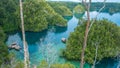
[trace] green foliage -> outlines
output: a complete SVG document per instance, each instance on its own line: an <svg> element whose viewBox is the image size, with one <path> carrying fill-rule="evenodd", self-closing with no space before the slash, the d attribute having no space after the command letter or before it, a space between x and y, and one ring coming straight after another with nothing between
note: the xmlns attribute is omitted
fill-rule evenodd
<svg viewBox="0 0 120 68"><path fill-rule="evenodd" d="M11 60L11 63L7 64L3 64L2 63L1 68L24 68L24 63L23 62L19 60L20 61L16 60Z"/></svg>
<svg viewBox="0 0 120 68"><path fill-rule="evenodd" d="M74 11L74 16L79 19L82 18L83 14L84 16L85 11L84 7L82 5L78 4L77 7L76 5L73 11Z"/></svg>
<svg viewBox="0 0 120 68"><path fill-rule="evenodd" d="M41 31L48 28L48 25L52 25L63 26L67 26L67 22L62 16L55 12L53 8L48 4L47 3L46 1L42 0L43 1L35 0L31 0L29 1L25 1L23 5L24 5L24 14L25 28L26 31L35 31L36 32ZM21 19L19 17L21 16L17 15L20 16L17 18ZM18 15L19 10L17 13Z"/></svg>
<svg viewBox="0 0 120 68"><path fill-rule="evenodd" d="M67 23L67 20L63 20L63 17L61 15L55 14L56 15L47 17L47 21L48 19L50 23L49 25L54 25L64 27L62 26L67 26L66 21ZM52 20L52 18L53 18L53 19ZM65 24L64 25L64 23L65 23Z"/></svg>
<svg viewBox="0 0 120 68"><path fill-rule="evenodd" d="M15 67L16 68L24 68L24 63L21 61L17 61L17 63Z"/></svg>
<svg viewBox="0 0 120 68"><path fill-rule="evenodd" d="M43 60L37 68L48 68L48 63L47 62Z"/></svg>
<svg viewBox="0 0 120 68"><path fill-rule="evenodd" d="M49 68L75 68L74 65L73 65L69 63L64 63L66 64L55 64L51 65L51 67Z"/></svg>
<svg viewBox="0 0 120 68"><path fill-rule="evenodd" d="M102 11L103 12L109 12L111 15L115 13L119 13L120 11L119 7L120 9L120 3L107 3L106 2L105 7ZM89 10L94 11L99 11L99 10L103 5L103 3L92 3L90 8L92 8Z"/></svg>
<svg viewBox="0 0 120 68"><path fill-rule="evenodd" d="M112 14L120 12L120 8L119 10L120 6L120 3L106 3L105 5L107 6L100 12L109 12L112 16ZM48 2L52 7L59 6L65 6L71 10L72 12L74 10L75 6L80 5L81 5L81 3L75 2L53 2L49 1L51 2L48 1ZM98 3L100 2L96 3L91 3L90 11L91 10L92 11L98 11L103 5L103 3ZM77 8L77 10L78 10L78 9ZM84 10L85 10L85 9L84 8Z"/></svg>
<svg viewBox="0 0 120 68"><path fill-rule="evenodd" d="M39 31L43 30L47 28L48 23L45 17L46 16L44 11L47 11L43 9L45 8L43 6L47 5L46 4L45 2L39 2L31 1L27 1L29 2L24 2L24 17L25 25L24 23L25 27L25 30L28 31Z"/></svg>
<svg viewBox="0 0 120 68"><path fill-rule="evenodd" d="M46 18L48 22L49 25L64 26L67 26L67 20L66 20L58 13L52 8L54 7L51 7L48 3L45 8L47 10L46 14ZM44 7L44 6L43 5L43 7Z"/></svg>
<svg viewBox="0 0 120 68"><path fill-rule="evenodd" d="M64 63L66 64L53 64L49 67L52 68L75 68L74 65L73 65L69 63ZM46 61L42 61L38 67L36 68L49 68L48 63Z"/></svg>
<svg viewBox="0 0 120 68"><path fill-rule="evenodd" d="M78 19L82 19L82 18L84 14L85 13L74 13L74 16Z"/></svg>
<svg viewBox="0 0 120 68"><path fill-rule="evenodd" d="M0 41L3 42L5 41L6 36L1 26L0 29Z"/></svg>
<svg viewBox="0 0 120 68"><path fill-rule="evenodd" d="M98 54L97 60L102 60L100 59L111 57L115 57L119 54L120 50L119 48L120 48L119 44L120 45L119 39L120 41L120 29L117 25L112 23L112 22L105 20L98 20L100 21L95 21L95 22L92 27L88 35L87 47L85 51L85 61L91 64L93 63L95 56L96 44L98 47L98 52L97 56ZM67 45L66 49L64 53L64 56L68 59L80 60L80 57L82 49L84 37L86 23L82 23L84 24L79 25L75 30L72 34L71 32L69 39L68 37Z"/></svg>
<svg viewBox="0 0 120 68"><path fill-rule="evenodd" d="M44 0L38 1L40 0L26 0L23 2L24 16L25 30L28 31L33 31L38 32L36 31L41 31L48 28L48 25L52 25L50 24L60 26L65 26L67 25L67 21L59 14L55 12L53 8ZM19 5L19 1L17 0L0 0L0 26L2 26L5 32L9 32L13 31L18 30L21 28L20 19L20 14L19 9L20 11Z"/></svg>
<svg viewBox="0 0 120 68"><path fill-rule="evenodd" d="M2 28L0 26L0 64L5 62L6 61L7 61L8 50L6 45L4 43L6 37L4 32Z"/></svg>
<svg viewBox="0 0 120 68"><path fill-rule="evenodd" d="M55 1L48 1L49 4L54 8L55 7L64 6L68 8L68 10L69 8L71 12L72 12L75 6L79 4L78 2L68 2L70 1L66 2L62 2L61 0L61 2L57 1L59 2ZM56 9L57 9L57 8L56 7Z"/></svg>
<svg viewBox="0 0 120 68"><path fill-rule="evenodd" d="M15 18L16 18L15 12L16 12L17 1L15 0L0 0L0 25L3 27L4 31L13 31L17 29L18 29L18 23Z"/></svg>
<svg viewBox="0 0 120 68"><path fill-rule="evenodd" d="M74 12L74 13L78 13L81 14L85 12L85 10L83 6L79 5L77 5L76 7L75 5Z"/></svg>
<svg viewBox="0 0 120 68"><path fill-rule="evenodd" d="M6 46L5 43L6 35L1 27L0 28L0 67L1 65L1 64L5 64L10 62L10 61L14 56L14 54L13 53L9 53L8 50L7 44ZM7 68L7 67L10 68L8 66L4 67Z"/></svg>
<svg viewBox="0 0 120 68"><path fill-rule="evenodd" d="M56 3L54 6L52 6L56 12L63 16L72 16L72 11L71 13L70 9L63 5L62 6L58 5L56 7Z"/></svg>
<svg viewBox="0 0 120 68"><path fill-rule="evenodd" d="M6 46L3 42L0 41L0 64L1 64L7 61L8 50Z"/></svg>
<svg viewBox="0 0 120 68"><path fill-rule="evenodd" d="M51 65L51 67L49 68L75 68L74 65L73 65L69 63L64 63L66 64L55 64Z"/></svg>

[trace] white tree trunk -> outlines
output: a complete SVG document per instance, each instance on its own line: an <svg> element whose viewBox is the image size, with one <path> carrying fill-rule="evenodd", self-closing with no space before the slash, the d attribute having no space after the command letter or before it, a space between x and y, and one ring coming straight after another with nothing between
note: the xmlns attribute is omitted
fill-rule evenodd
<svg viewBox="0 0 120 68"><path fill-rule="evenodd" d="M22 0L18 0L20 1L20 14L21 20L21 24L22 28L21 26L22 30L22 35L23 41L24 53L24 68L29 68L30 67L29 64L29 56L27 43L25 41L25 36L24 23L23 13Z"/></svg>
<svg viewBox="0 0 120 68"><path fill-rule="evenodd" d="M99 44L97 43L96 42L95 47L96 47L95 56L94 62L92 66L92 68L95 68L96 63L98 54L98 48Z"/></svg>
<svg viewBox="0 0 120 68"><path fill-rule="evenodd" d="M103 3L104 4L100 9L98 12L98 13L95 17L91 23L89 27L89 32L91 28L97 18L97 17L100 13L105 7L106 0L104 0Z"/></svg>

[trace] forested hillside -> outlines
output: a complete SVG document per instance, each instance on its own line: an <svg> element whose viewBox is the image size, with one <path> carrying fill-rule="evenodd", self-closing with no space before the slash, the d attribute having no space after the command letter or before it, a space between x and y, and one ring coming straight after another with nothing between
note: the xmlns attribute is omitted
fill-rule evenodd
<svg viewBox="0 0 120 68"><path fill-rule="evenodd" d="M85 51L85 61L91 64L93 64L95 56L96 48L98 49L97 56L97 61L99 61L103 59L104 58L109 58L109 57L113 58L117 56L118 55L119 55L120 48L119 43L120 45L119 39L120 41L120 27L115 24L112 23L112 22L105 20L98 20L100 21L95 21L95 22L90 31L88 37L87 47ZM82 51L83 40L84 38L85 28L86 22L83 23L76 28L74 32L71 33L69 37L67 42L67 46L65 50L64 55L66 58L72 60L70 59L74 60L72 59L76 60L80 60L80 58L79 58Z"/></svg>
<svg viewBox="0 0 120 68"><path fill-rule="evenodd" d="M23 2L24 10L23 8L24 14L25 26L25 30L28 31L34 31L36 32L41 31L48 28L49 25L52 25L64 27L67 26L67 21L63 18L61 14L56 12L45 0L43 0L39 2L39 0L25 0L27 1ZM13 0L1 0L0 7L1 12L0 13L1 14L0 17L0 24L5 31L6 32L17 30L19 30L21 28L20 25L20 17L19 13L20 15L19 8L19 1ZM69 11L67 11L70 13L71 16L73 14ZM68 10L70 9L65 8L66 11L66 9Z"/></svg>
<svg viewBox="0 0 120 68"><path fill-rule="evenodd" d="M19 1L13 0L0 0L0 25L3 29L4 31L8 32L9 31L13 31L18 29L20 25L19 25L16 14L15 15L17 7L19 7L18 2Z"/></svg>
<svg viewBox="0 0 120 68"><path fill-rule="evenodd" d="M6 36L2 28L0 26L0 66L3 62L4 64L7 60L8 62L8 51L7 47L4 42L5 42Z"/></svg>
<svg viewBox="0 0 120 68"><path fill-rule="evenodd" d="M110 67L112 66L111 62L108 58L117 60L118 62L114 62L114 66L119 64L119 68L120 66L120 59L119 57L119 62L118 58L120 55L120 19L119 21L120 13L120 3L105 3L105 8L103 8L101 12L98 12L103 5L103 3L95 2L97 3L91 2L90 9L88 8L89 6L87 2L86 3L87 8L86 6L85 8L85 4L78 2L72 2L68 0L68 2L64 1L59 1L37 0L21 0L19 4L19 0L0 0L0 68L24 68L24 64L23 59L27 54L24 52L28 50L26 45L28 45L29 58L27 57L28 61L27 59L28 66L30 62L30 68L78 68L83 65L82 64L80 64L81 59L83 59L83 64L84 66L88 68L92 66L90 65L97 66L97 63L101 65L101 67L99 68L105 68L105 66ZM20 9L20 5L23 5L22 9L23 8L23 14L24 22L21 27ZM108 63L98 63L100 60L100 62L104 59L108 59L110 62L110 64ZM21 46L19 50L13 48L9 48L13 46L11 45L16 45ZM98 14L97 18L93 19L95 15L96 16L97 12ZM21 31L21 28L25 28L26 29ZM24 43L23 45L23 40L25 37ZM22 38L23 34L25 36ZM104 19L104 17L106 18L108 19ZM96 67L91 67L94 68Z"/></svg>

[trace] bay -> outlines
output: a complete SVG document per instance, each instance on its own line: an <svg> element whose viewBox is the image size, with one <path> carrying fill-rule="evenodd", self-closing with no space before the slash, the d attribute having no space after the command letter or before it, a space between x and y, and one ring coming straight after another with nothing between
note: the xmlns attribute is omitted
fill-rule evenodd
<svg viewBox="0 0 120 68"><path fill-rule="evenodd" d="M73 32L78 23L79 19L79 18L74 16L67 22L68 26L66 27L60 27L54 26L48 27L50 28L41 32L26 32L26 40L28 44L29 53L30 59L30 63L33 65L39 65L42 60L46 60L47 58L51 58L47 61L51 64L56 63L64 63L68 62L73 64L77 67L75 68L79 68L79 63L80 65L79 61L71 61L64 59L66 58L60 57L61 53L61 50L67 47L66 46L65 44L61 42L61 38L68 38L71 32ZM104 59L95 66L98 68L117 68L118 62L117 60L113 59L109 58L111 59ZM97 19L101 19L105 18L115 23L119 26L120 26L120 13L115 13L112 15L111 15L108 13L102 13L102 12L98 15ZM7 40L6 43L9 46L11 43L16 42L23 48L21 34L21 32L17 32L13 34L11 34L9 35ZM16 56L17 59L22 60L23 60L23 50L17 51L13 50L10 52L14 52ZM94 11L90 12L91 19L92 18L94 18L98 13L97 11ZM90 65L86 63L85 66L85 68L90 68ZM86 13L81 17L86 18Z"/></svg>

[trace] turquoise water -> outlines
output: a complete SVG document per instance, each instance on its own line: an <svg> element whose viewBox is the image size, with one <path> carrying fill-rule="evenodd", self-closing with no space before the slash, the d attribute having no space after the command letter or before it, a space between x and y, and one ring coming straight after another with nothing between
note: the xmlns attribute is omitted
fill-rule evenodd
<svg viewBox="0 0 120 68"><path fill-rule="evenodd" d="M76 27L78 23L78 19L74 16L68 21L68 27L58 27L54 26L52 27L48 27L50 28L41 32L35 32L37 33L31 32L26 32L26 40L28 44L30 60L30 63L33 64L37 65L41 63L40 62L44 59L45 61L46 59L49 64L58 63L62 63L69 62L75 65L77 67L75 68L79 68L79 61L69 61L64 58L60 57L61 52L60 51L66 47L64 43L61 42L61 38L68 38L71 32L73 32L75 27ZM108 59L106 60L106 59L100 62L96 65L96 68L117 68L118 62L114 59ZM116 13L112 15L111 15L108 13L100 13L98 17L98 19L106 18L114 22L118 25L120 25L120 13ZM16 33L9 35L8 40L7 38L6 44L9 45L14 42L17 42L23 49L22 45L21 34L21 32L16 32ZM20 50L19 52L12 50L12 51L17 54L16 55L17 59L23 60L23 50ZM98 12L94 11L89 14L91 14L91 18L94 18L97 13ZM90 68L90 65L89 64L85 64L85 68ZM86 18L86 12L83 16L83 18Z"/></svg>

